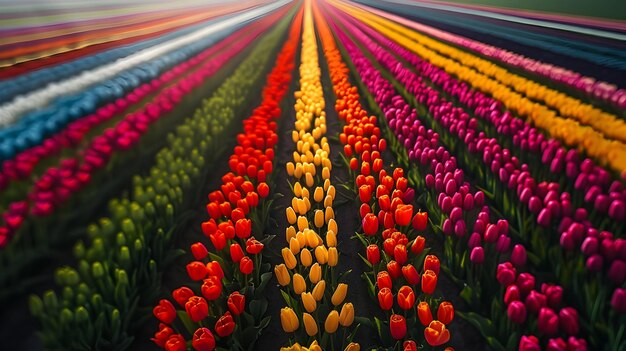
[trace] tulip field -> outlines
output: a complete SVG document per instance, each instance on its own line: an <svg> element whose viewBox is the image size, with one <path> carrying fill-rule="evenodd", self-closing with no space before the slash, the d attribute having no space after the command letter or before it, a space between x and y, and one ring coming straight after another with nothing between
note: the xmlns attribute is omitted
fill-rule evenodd
<svg viewBox="0 0 626 351"><path fill-rule="evenodd" d="M0 13L0 334L1 350L263 350L626 351L626 21L427 0L163 1L48 2L38 0L29 5L8 1Z"/></svg>

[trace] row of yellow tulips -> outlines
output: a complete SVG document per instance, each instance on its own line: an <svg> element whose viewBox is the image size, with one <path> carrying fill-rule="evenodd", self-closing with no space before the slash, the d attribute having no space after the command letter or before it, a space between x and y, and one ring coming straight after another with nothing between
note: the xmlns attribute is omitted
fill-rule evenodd
<svg viewBox="0 0 626 351"><path fill-rule="evenodd" d="M441 68L480 91L502 102L504 106L571 147L575 147L600 161L601 164L606 165L619 172L626 172L626 123L616 116L609 114L555 90L509 72L493 63L427 37L393 22L353 6L341 4L340 8L375 28L383 34L404 46L432 64Z"/></svg>
<svg viewBox="0 0 626 351"><path fill-rule="evenodd" d="M282 327L286 333L290 333L290 345L282 350L305 350L340 349L359 350L358 344L346 342L346 329L352 325L354 320L354 308L352 303L344 303L348 288L347 284L337 283L337 273L335 269L340 255L336 249L338 229L332 204L337 193L329 178L332 166L329 156L330 150L326 136L326 125L325 104L321 82L317 48L310 1L306 1L302 40L300 75L300 91L295 92L296 102L295 106L296 116L292 138L296 148L293 154L293 161L286 164L287 172L293 184L293 196L290 207L285 210L289 225L286 229L286 241L289 245L281 251L284 262L275 267L275 275L283 290L283 295L288 306L282 309L280 314ZM338 332L341 325L343 336L339 339ZM318 325L319 320L323 327Z"/></svg>

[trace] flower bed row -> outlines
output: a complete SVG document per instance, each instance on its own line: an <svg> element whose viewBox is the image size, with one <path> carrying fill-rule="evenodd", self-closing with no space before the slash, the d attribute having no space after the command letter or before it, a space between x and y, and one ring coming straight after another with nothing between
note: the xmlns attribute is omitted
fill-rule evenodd
<svg viewBox="0 0 626 351"><path fill-rule="evenodd" d="M264 7L257 8L223 20L176 39L150 48L110 64L85 72L78 76L24 96L7 105L0 106L0 115L3 120L18 121L7 128L0 130L0 160L10 159L18 152L39 144L48 136L62 129L69 123L96 111L98 106L114 101L145 83L150 82L164 71L202 51L230 33L236 28L260 15L266 14L282 6L284 1ZM35 108L41 108L36 111L25 113Z"/></svg>
<svg viewBox="0 0 626 351"><path fill-rule="evenodd" d="M562 111L560 115L547 106L534 101L527 88L535 84L527 80L515 84L515 88L524 89L523 94L515 92L509 85L517 81L519 77L508 73L499 71L497 80L484 73L474 70L482 67L486 73L494 69L493 65L427 38L392 22L351 7L350 11L355 15L376 24L381 33L399 32L412 40L401 43L425 60L443 69L474 88L494 97L508 109L531 121L537 127L548 132L550 136L561 140L568 146L577 148L598 160L602 164L620 173L626 170L626 146L621 138L626 134L612 135L612 131L622 130L623 121L611 118L612 123L605 119L595 130L586 123L597 123L585 120L593 114L577 104L564 104L564 97L548 97L559 107L576 114L575 118ZM550 89L535 89L541 94L552 94ZM581 110L590 113L578 116ZM480 67L470 67L465 65L474 65Z"/></svg>
<svg viewBox="0 0 626 351"><path fill-rule="evenodd" d="M189 350L187 340L191 340L191 348L198 351L210 351L218 346L232 350L246 350L254 344L261 331L269 322L269 317L265 317L268 302L264 295L264 289L271 277L269 263L261 264L265 245L272 239L263 232L271 206L269 181L273 169L274 149L278 139L276 119L281 115L280 103L288 90L299 40L302 15L301 9L294 19L287 41L280 52L263 92L263 101L244 122L244 132L237 136L238 143L229 159L230 172L223 176L221 188L210 193L207 211L210 217L208 221L202 223L202 231L206 237L191 245L191 252L194 259L186 267L190 281L172 292L173 299L182 310L176 311L173 303L164 298L153 310L155 316L161 322L153 340L159 346L167 350Z"/></svg>
<svg viewBox="0 0 626 351"><path fill-rule="evenodd" d="M290 226L286 228L286 237L288 245L281 250L284 263L274 266L275 274L287 307L281 309L280 317L283 330L290 335L289 345L284 350L299 350L302 344L310 350L338 350L359 348L358 343L352 343L353 334L347 335L351 330L355 314L353 304L345 301L349 285L339 282L343 275L338 270L339 253L337 246L339 233L333 207L336 191L330 180L332 165L329 156L330 150L326 135L326 122L325 103L321 82L321 76L311 4L310 0L305 2L300 71L300 90L294 93L297 100L295 105L296 119L292 136L296 149L293 154L293 162L286 163L287 173L293 183L293 197L290 206L286 208L286 217Z"/></svg>
<svg viewBox="0 0 626 351"><path fill-rule="evenodd" d="M501 65L510 65L530 73L538 75L548 80L560 83L577 92L599 100L616 108L622 110L626 109L626 90L619 88L612 84L589 77L562 67L547 63L490 45L461 36L450 33L385 12L373 8L359 5L369 11L444 41L463 47L468 50L498 61Z"/></svg>
<svg viewBox="0 0 626 351"><path fill-rule="evenodd" d="M77 268L65 267L55 273L62 292L47 291L41 299L35 296L30 299L31 310L43 324L43 344L52 349L67 349L83 347L89 349L126 349L132 341L131 329L136 328L143 307L153 305L160 290L160 273L176 253L170 249L171 238L181 220L181 211L193 204L198 184L206 179L209 172L207 167L224 139L232 135L233 123L239 114L245 111L245 101L253 96L263 76L266 66L285 31L294 11L290 12L269 33L264 36L235 72L197 112L177 127L175 133L169 134L167 146L158 153L155 164L145 177L135 177L132 197L123 197L110 203L111 217L102 219L89 228L89 246L79 242L73 251L79 262Z"/></svg>
<svg viewBox="0 0 626 351"><path fill-rule="evenodd" d="M425 230L428 223L428 213L418 211L413 217L413 207L410 203L414 196L414 190L407 187L408 183L402 168L396 168L388 175L381 155L386 149L386 141L382 136L374 116L370 117L360 104L357 89L350 84L347 66L342 62L341 55L335 44L333 37L323 17L317 12L316 17L335 93L337 97L335 108L340 118L346 122L340 137L348 164L353 173L352 186L359 189L355 193L361 202L360 213L362 220L361 232L356 235L363 244L363 258L369 269L363 278L367 280L372 298L376 301L386 317L384 321L374 316L374 323L368 323L370 327L376 328L379 334L379 347L392 348L397 341L402 342L404 350L415 350L426 343L432 347L446 344L450 339L450 333L446 326L454 319L454 309L451 303L434 297L440 267L438 258L434 255L426 255L424 237L417 235ZM437 320L433 319L431 306L437 306ZM423 267L421 275L415 267ZM386 330L381 330L384 323Z"/></svg>
<svg viewBox="0 0 626 351"><path fill-rule="evenodd" d="M367 63L355 47L350 48L351 42L347 48L351 56L358 57L355 62L357 69L370 88L370 91L375 92L377 101L379 102L390 124L390 128L397 133L400 138L399 146L420 144L425 148L427 156L432 153L433 161L426 161L423 165L431 164L431 169L436 171L438 178L440 174L450 178L450 180L446 183L450 183L445 190L452 193L443 193L444 198L448 198L448 195L455 195L454 198L459 197L461 201L457 214L449 213L450 217L457 217L452 229L460 237L465 237L464 228L464 218L470 217L464 214L462 209L464 205L467 210L472 210L474 199L478 199L478 203L482 202L478 193L472 195L467 193L463 197L462 192L469 190L469 184L464 182L459 186L457 180L463 180L463 173L459 170L454 170L456 159L440 147L436 148L438 139L436 134L426 135L420 135L426 131L416 118L416 112L409 113L408 106L399 97L391 99L394 103L385 109L384 100L390 98L389 93L394 94L392 85L386 81L377 72L378 78L372 76L376 71L370 66L368 71ZM490 272L488 268L483 271L479 268L482 265L488 267L494 267L498 261L495 244L497 240L498 251L507 252L509 244L502 243L510 243L510 239L507 240L508 234L507 225L506 221L491 224L489 220L489 214L487 210L483 208L478 215L479 220L473 229L478 230L477 226L490 229L472 236L475 243L478 238L478 245L474 244L471 250L465 251L461 256L469 255L469 261L472 262L472 269L468 270L469 274L483 272L483 278L489 279L483 281L483 286L488 287L490 282L492 282L495 274ZM528 293L535 288L535 278L531 274L524 273L519 281L528 280L524 293ZM447 250L444 258L447 262L451 255L459 255L462 247L457 246L459 252L454 252ZM510 342L515 343L516 335L519 340L519 330L517 334L506 334L506 338L510 338L514 341L509 340L509 347L511 347ZM497 290L491 294L483 288L483 294L487 295L487 299L497 294ZM493 327L489 328L486 325L482 325L481 331L489 333ZM474 292L474 296L480 297L480 286L472 286L472 288L478 289L478 293ZM570 342L579 344L584 342L573 338ZM520 259L517 263L521 266L525 265L525 261ZM483 248L480 242L483 235L485 243ZM524 249L516 246L514 250L520 252ZM461 193L456 192L453 188L457 188L461 190ZM467 211L472 217L476 212ZM468 279L471 283L474 279L470 275ZM435 214L441 214L441 210L434 211ZM490 340L491 346L495 345L494 340ZM518 253L516 257L521 257L522 253ZM411 127L407 128L407 121ZM443 199L440 194L438 199ZM493 325L498 325L496 320ZM542 320L546 317L538 317ZM570 311L570 309L565 309L565 311ZM449 222L448 226L453 223ZM432 145L433 149L429 149ZM497 309L497 313L501 313Z"/></svg>

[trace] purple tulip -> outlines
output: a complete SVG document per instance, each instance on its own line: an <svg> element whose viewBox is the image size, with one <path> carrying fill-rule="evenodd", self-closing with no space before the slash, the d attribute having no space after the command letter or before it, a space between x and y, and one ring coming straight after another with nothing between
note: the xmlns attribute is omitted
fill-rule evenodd
<svg viewBox="0 0 626 351"><path fill-rule="evenodd" d="M454 207L451 211L449 217L452 222L455 223L461 219L462 217L462 209L459 207Z"/></svg>
<svg viewBox="0 0 626 351"><path fill-rule="evenodd" d="M625 219L626 215L626 207L623 200L613 200L610 205L609 209L608 210L609 217L613 219L618 221L622 221Z"/></svg>
<svg viewBox="0 0 626 351"><path fill-rule="evenodd" d="M512 253L511 254L511 262L517 267L523 267L526 263L527 259L527 255L526 250L524 246L519 244L516 244L513 249Z"/></svg>
<svg viewBox="0 0 626 351"><path fill-rule="evenodd" d="M452 234L454 230L452 222L451 223L450 219L445 219L442 227L444 234L449 235L451 235Z"/></svg>
<svg viewBox="0 0 626 351"><path fill-rule="evenodd" d="M507 310L507 314L509 318L513 323L522 324L526 319L527 314L525 305L520 301L513 301L508 304Z"/></svg>

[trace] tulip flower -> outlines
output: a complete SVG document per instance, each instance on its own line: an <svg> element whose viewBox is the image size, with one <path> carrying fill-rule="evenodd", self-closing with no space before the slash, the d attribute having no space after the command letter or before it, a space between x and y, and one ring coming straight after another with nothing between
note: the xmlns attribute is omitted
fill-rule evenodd
<svg viewBox="0 0 626 351"><path fill-rule="evenodd" d="M312 291L312 294L315 300L319 302L323 298L325 290L326 284L324 280L320 280L315 286Z"/></svg>
<svg viewBox="0 0 626 351"><path fill-rule="evenodd" d="M246 252L249 254L254 255L258 254L263 250L264 246L264 244L257 240L253 237L250 237L246 242Z"/></svg>
<svg viewBox="0 0 626 351"><path fill-rule="evenodd" d="M522 294L526 294L530 293L530 291L534 289L535 285L535 278L532 274L526 273L522 273L518 275L516 282Z"/></svg>
<svg viewBox="0 0 626 351"><path fill-rule="evenodd" d="M216 261L213 261L206 264L208 275L211 276L215 277L219 280L223 279L224 277L224 273L220 264Z"/></svg>
<svg viewBox="0 0 626 351"><path fill-rule="evenodd" d="M413 216L413 206L409 204L407 205L399 205L396 209L394 213L394 220L397 225L401 227L406 226L410 224Z"/></svg>
<svg viewBox="0 0 626 351"><path fill-rule="evenodd" d="M197 296L193 296L187 301L185 305L185 309L188 315L193 322L198 322L202 320L208 316L208 305L205 299Z"/></svg>
<svg viewBox="0 0 626 351"><path fill-rule="evenodd" d="M218 319L215 325L215 330L219 337L225 337L232 334L236 325L231 314L228 310L225 314Z"/></svg>
<svg viewBox="0 0 626 351"><path fill-rule="evenodd" d="M337 329L339 325L339 315L337 311L336 310L332 310L328 315L325 321L324 327L326 332L331 334L335 332L336 332Z"/></svg>
<svg viewBox="0 0 626 351"><path fill-rule="evenodd" d="M433 294L434 291L436 287L438 278L437 274L433 271L431 270L427 270L423 273L422 277L422 281L421 288L422 286L422 291L427 294Z"/></svg>
<svg viewBox="0 0 626 351"><path fill-rule="evenodd" d="M367 259L372 265L378 264L379 263L381 258L380 251L378 246L374 244L370 244L366 249Z"/></svg>
<svg viewBox="0 0 626 351"><path fill-rule="evenodd" d="M556 339L550 339L546 348L547 351L566 351L567 349L567 342L565 342L562 338L558 338Z"/></svg>
<svg viewBox="0 0 626 351"><path fill-rule="evenodd" d="M320 281L322 273L320 264L316 262L311 267L309 273L309 281L314 284L315 284Z"/></svg>
<svg viewBox="0 0 626 351"><path fill-rule="evenodd" d="M348 284L340 283L337 287L333 294L331 298L331 301L334 306L337 306L341 304L344 300L346 296L348 288Z"/></svg>
<svg viewBox="0 0 626 351"><path fill-rule="evenodd" d="M183 336L179 334L172 334L165 343L164 347L166 351L187 351L186 342Z"/></svg>
<svg viewBox="0 0 626 351"><path fill-rule="evenodd" d="M516 277L516 271L512 264L508 262L504 262L506 263L499 264L497 267L496 277L499 283L504 286L508 286L514 282Z"/></svg>
<svg viewBox="0 0 626 351"><path fill-rule="evenodd" d="M362 223L362 227L366 235L371 236L375 235L378 231L379 222L377 217L373 214L369 213L363 218Z"/></svg>
<svg viewBox="0 0 626 351"><path fill-rule="evenodd" d="M428 326L433 319L429 304L427 302L423 301L418 304L417 308L417 312L420 323L425 326Z"/></svg>
<svg viewBox="0 0 626 351"><path fill-rule="evenodd" d="M230 312L234 315L239 315L244 312L245 306L245 295L240 294L238 291L234 291L236 292L231 293L228 298L227 301L227 305Z"/></svg>
<svg viewBox="0 0 626 351"><path fill-rule="evenodd" d="M507 287L505 292L504 301L507 306L512 302L515 301L520 301L520 294L519 289L516 285L512 284L508 286Z"/></svg>
<svg viewBox="0 0 626 351"><path fill-rule="evenodd" d="M303 266L307 267L311 266L312 262L312 257L311 252L307 249L303 249L300 253L300 260Z"/></svg>
<svg viewBox="0 0 626 351"><path fill-rule="evenodd" d="M306 291L306 283L302 275L301 275L297 273L293 275L293 288L296 295L299 295Z"/></svg>
<svg viewBox="0 0 626 351"><path fill-rule="evenodd" d="M560 328L565 334L570 335L577 335L579 331L579 320L578 313L575 309L570 307L566 307L559 311L559 318Z"/></svg>
<svg viewBox="0 0 626 351"><path fill-rule="evenodd" d="M335 248L337 247L330 247L328 250L328 266L333 267L337 265L338 263L338 250Z"/></svg>
<svg viewBox="0 0 626 351"><path fill-rule="evenodd" d="M262 182L257 185L257 191L258 195L262 198L266 198L269 195L270 189L267 183L263 182Z"/></svg>
<svg viewBox="0 0 626 351"><path fill-rule="evenodd" d="M165 299L160 300L158 305L153 308L153 313L156 318L163 323L167 324L171 324L175 320L176 316L176 312L175 308L171 302Z"/></svg>
<svg viewBox="0 0 626 351"><path fill-rule="evenodd" d="M386 271L382 271L378 273L377 278L377 286L380 290L381 289L386 287L390 289L392 288L392 281L390 276L388 272Z"/></svg>
<svg viewBox="0 0 626 351"><path fill-rule="evenodd" d="M231 260L236 263L239 263L241 260L245 255L240 245L236 243L230 245L230 252Z"/></svg>
<svg viewBox="0 0 626 351"><path fill-rule="evenodd" d="M372 191L370 186L368 185L363 185L359 187L359 198L362 204L363 203L369 203L371 199L372 195Z"/></svg>
<svg viewBox="0 0 626 351"><path fill-rule="evenodd" d="M275 266L274 270L275 276L280 286L285 286L289 284L291 279L289 273L285 264L280 264L276 266Z"/></svg>
<svg viewBox="0 0 626 351"><path fill-rule="evenodd" d="M397 340L401 340L406 336L407 330L406 320L403 316L396 314L392 314L390 318L390 328L391 334L393 339Z"/></svg>
<svg viewBox="0 0 626 351"><path fill-rule="evenodd" d="M317 307L317 305L316 301L313 297L312 293L308 293L305 292L301 293L301 297L303 304L303 305L307 311L311 313L315 311Z"/></svg>
<svg viewBox="0 0 626 351"><path fill-rule="evenodd" d="M321 245L315 248L315 256L318 263L322 265L328 263L328 250L325 246Z"/></svg>
<svg viewBox="0 0 626 351"><path fill-rule="evenodd" d="M417 345L415 342L416 341L409 340L405 340L407 341L404 341L402 348L403 351L416 351L418 350Z"/></svg>
<svg viewBox="0 0 626 351"><path fill-rule="evenodd" d="M507 310L507 314L510 320L515 323L519 324L523 323L526 319L526 306L520 301L512 301L508 306Z"/></svg>
<svg viewBox="0 0 626 351"><path fill-rule="evenodd" d="M405 265L407 266L402 267L402 272L404 277L409 285L415 285L419 284L420 278L419 274L414 266L410 264Z"/></svg>
<svg viewBox="0 0 626 351"><path fill-rule="evenodd" d="M539 313L538 320L538 330L543 334L549 336L553 336L558 332L559 324L559 318L557 314L552 309L548 308L541 308Z"/></svg>
<svg viewBox="0 0 626 351"><path fill-rule="evenodd" d="M288 249L290 248L282 248L281 252L285 265L288 269L294 269L297 263L297 261L294 255L291 250Z"/></svg>
<svg viewBox="0 0 626 351"><path fill-rule="evenodd" d="M209 301L215 300L220 297L223 287L221 282L216 276L211 276L203 281L203 285L201 287L201 291L203 296Z"/></svg>
<svg viewBox="0 0 626 351"><path fill-rule="evenodd" d="M440 262L437 256L433 255L427 255L424 261L424 265L423 267L424 271L429 270L433 271L436 275L438 275L440 270Z"/></svg>
<svg viewBox="0 0 626 351"><path fill-rule="evenodd" d="M417 236L416 238L411 245L411 252L416 255L418 255L422 253L424 249L425 245L425 238L421 236Z"/></svg>
<svg viewBox="0 0 626 351"><path fill-rule="evenodd" d="M254 268L254 262L248 256L244 256L240 261L239 264L239 269L242 274L247 275L251 274Z"/></svg>
<svg viewBox="0 0 626 351"><path fill-rule="evenodd" d="M378 293L378 298L379 304L381 309L386 310L390 310L393 306L393 295L391 291L388 287L383 287L385 288L380 289Z"/></svg>
<svg viewBox="0 0 626 351"><path fill-rule="evenodd" d="M307 335L312 336L316 335L318 332L318 328L317 323L313 317L313 316L308 313L303 313L303 321Z"/></svg>
<svg viewBox="0 0 626 351"><path fill-rule="evenodd" d="M528 309L531 313L538 313L540 309L547 306L547 297L543 294L539 293L535 289L528 294L525 301Z"/></svg>
<svg viewBox="0 0 626 351"><path fill-rule="evenodd" d="M190 288L186 287L180 287L182 288L175 289L172 293L172 295L175 301L182 307L184 307L186 302L190 299L189 298L195 295L193 291Z"/></svg>
<svg viewBox="0 0 626 351"><path fill-rule="evenodd" d="M450 333L443 323L439 322L441 321L433 320L429 325L424 331L424 335L426 340L429 345L434 346L438 346L447 343L450 339Z"/></svg>
<svg viewBox="0 0 626 351"><path fill-rule="evenodd" d="M402 286L399 290L397 296L398 305L399 305L401 309L406 310L413 308L415 301L415 295L413 289L410 288L412 287L406 286Z"/></svg>
<svg viewBox="0 0 626 351"><path fill-rule="evenodd" d="M482 264L484 261L484 251L483 247L479 246L473 248L470 254L470 261L475 264Z"/></svg>
<svg viewBox="0 0 626 351"><path fill-rule="evenodd" d="M512 253L511 254L511 263L517 267L523 267L526 263L527 257L526 250L524 246L519 244L516 244L513 249Z"/></svg>
<svg viewBox="0 0 626 351"><path fill-rule="evenodd" d="M620 288L618 288L614 290L614 291L611 298L611 307L617 312L621 314L626 314L626 289Z"/></svg>
<svg viewBox="0 0 626 351"><path fill-rule="evenodd" d="M519 350L522 351L541 351L541 348L539 344L539 340L534 336L525 336L525 335L521 337L519 345Z"/></svg>
<svg viewBox="0 0 626 351"><path fill-rule="evenodd" d="M349 327L353 323L354 319L354 307L352 303L347 303L342 306L339 316L339 324L345 327Z"/></svg>
<svg viewBox="0 0 626 351"><path fill-rule="evenodd" d="M394 248L394 254L393 252L394 260L399 263L398 264L402 266L403 265L408 261L408 256L407 249L405 245L396 245Z"/></svg>
<svg viewBox="0 0 626 351"><path fill-rule="evenodd" d="M299 322L297 317L295 313L291 308L286 307L281 309L280 315L281 323L283 330L287 333L291 333L297 330L299 326Z"/></svg>
<svg viewBox="0 0 626 351"><path fill-rule="evenodd" d="M160 347L163 348L166 342L169 338L174 332L172 328L163 323L159 323L159 329L160 330L155 333L154 338L151 338L152 341Z"/></svg>
<svg viewBox="0 0 626 351"><path fill-rule="evenodd" d="M197 242L191 245L191 252L195 259L199 261L202 260L208 256L208 251L205 245L199 242Z"/></svg>
<svg viewBox="0 0 626 351"><path fill-rule="evenodd" d="M199 351L214 351L216 344L215 339L212 332L207 328L201 327L196 330L193 335L192 342L192 346L194 350Z"/></svg>
<svg viewBox="0 0 626 351"><path fill-rule="evenodd" d="M195 281L199 281L203 279L207 276L208 273L207 268L204 263L203 263L199 261L194 261L188 264L187 263L186 269L188 274L191 279Z"/></svg>
<svg viewBox="0 0 626 351"><path fill-rule="evenodd" d="M348 344L344 350L345 351L360 351L360 345L358 343L352 342Z"/></svg>
<svg viewBox="0 0 626 351"><path fill-rule="evenodd" d="M437 313L437 319L441 322L446 325L450 324L454 318L454 308L452 304L452 303L445 301L441 302L438 308Z"/></svg>

